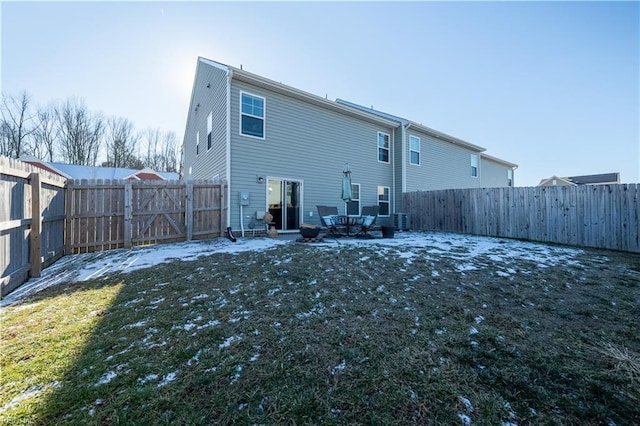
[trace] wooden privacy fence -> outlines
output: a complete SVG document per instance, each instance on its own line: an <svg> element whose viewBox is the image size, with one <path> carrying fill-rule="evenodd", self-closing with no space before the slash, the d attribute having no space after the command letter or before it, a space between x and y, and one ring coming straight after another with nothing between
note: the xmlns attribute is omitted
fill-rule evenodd
<svg viewBox="0 0 640 426"><path fill-rule="evenodd" d="M4 296L21 284L29 277L39 277L42 269L61 257L64 253L65 179L25 163L5 157L0 157L0 266L2 273L0 280L0 295Z"/></svg>
<svg viewBox="0 0 640 426"><path fill-rule="evenodd" d="M640 252L640 184L609 185L466 189L412 192L403 194L403 210L411 215L413 229L429 230L511 238L635 252Z"/></svg>
<svg viewBox="0 0 640 426"><path fill-rule="evenodd" d="M182 241L201 238L221 237L226 226L226 185L207 181L145 181L75 180L67 182L66 225L66 253L79 253L139 245Z"/></svg>

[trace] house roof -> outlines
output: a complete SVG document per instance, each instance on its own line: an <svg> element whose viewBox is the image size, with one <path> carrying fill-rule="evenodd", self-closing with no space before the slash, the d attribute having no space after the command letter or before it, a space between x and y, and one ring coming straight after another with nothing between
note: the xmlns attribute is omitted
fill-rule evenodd
<svg viewBox="0 0 640 426"><path fill-rule="evenodd" d="M233 79L241 81L279 93L283 94L302 101L347 115L393 128L397 127L398 123L394 120L374 116L360 112L324 98L266 78L235 67L223 64L203 57L199 57L198 61L223 70L229 73Z"/></svg>
<svg viewBox="0 0 640 426"><path fill-rule="evenodd" d="M180 176L176 173L164 172L157 172L150 169L137 170L136 169L105 167L78 165L54 162L47 162L34 158L24 158L22 160L69 179L85 179L122 180L126 179L145 180L178 180Z"/></svg>
<svg viewBox="0 0 640 426"><path fill-rule="evenodd" d="M550 182L555 179L563 182L568 185L584 185L603 184L620 183L620 177L618 172L613 172L615 173L610 173L589 175L566 177L559 177L555 175L541 180L538 186L542 186Z"/></svg>
<svg viewBox="0 0 640 426"><path fill-rule="evenodd" d="M574 176L566 178L572 182L579 185L590 184L618 183L620 182L620 177L618 171L613 173L597 174L592 175Z"/></svg>
<svg viewBox="0 0 640 426"><path fill-rule="evenodd" d="M564 182L565 185L576 185L575 183L571 182L568 178L564 177L559 177L555 175L551 176L551 177L543 179L539 182L538 186L544 186L550 182L554 181L552 180L560 181Z"/></svg>
<svg viewBox="0 0 640 426"><path fill-rule="evenodd" d="M422 132L431 136L481 153L487 149L436 130L410 120L360 105L341 99L336 99L336 103L343 105L390 120L408 127L412 127Z"/></svg>

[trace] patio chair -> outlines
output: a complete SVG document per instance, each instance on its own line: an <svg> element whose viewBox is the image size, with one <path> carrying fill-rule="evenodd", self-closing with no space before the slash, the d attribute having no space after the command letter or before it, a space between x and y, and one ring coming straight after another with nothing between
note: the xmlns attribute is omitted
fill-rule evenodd
<svg viewBox="0 0 640 426"><path fill-rule="evenodd" d="M361 216L360 231L356 235L356 237L361 238L372 238L374 237L367 232L380 228L376 226L376 222L379 212L379 208L378 204L373 206L366 206L362 207Z"/></svg>
<svg viewBox="0 0 640 426"><path fill-rule="evenodd" d="M337 207L317 205L317 208L320 219L322 225L325 230L327 236L339 237L343 236L344 232L344 226L340 225L338 219L339 216Z"/></svg>

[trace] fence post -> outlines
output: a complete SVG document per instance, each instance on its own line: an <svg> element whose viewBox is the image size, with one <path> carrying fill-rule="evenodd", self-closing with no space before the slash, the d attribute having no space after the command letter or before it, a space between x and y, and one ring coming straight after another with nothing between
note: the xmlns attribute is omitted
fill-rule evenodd
<svg viewBox="0 0 640 426"><path fill-rule="evenodd" d="M129 249L132 245L132 205L133 199L132 188L132 184L130 181L126 181L124 187L124 247Z"/></svg>
<svg viewBox="0 0 640 426"><path fill-rule="evenodd" d="M193 181L188 181L186 185L186 209L185 213L186 227L186 237L187 241L191 241L193 234Z"/></svg>
<svg viewBox="0 0 640 426"><path fill-rule="evenodd" d="M42 264L41 263L40 243L42 222L40 200L41 185L39 173L33 172L29 175L29 179L31 186L31 220L30 243L30 252L31 262L30 277L40 277Z"/></svg>

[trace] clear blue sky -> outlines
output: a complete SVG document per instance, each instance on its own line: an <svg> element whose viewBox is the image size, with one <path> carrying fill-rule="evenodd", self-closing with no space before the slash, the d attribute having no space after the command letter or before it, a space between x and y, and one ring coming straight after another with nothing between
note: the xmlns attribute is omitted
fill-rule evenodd
<svg viewBox="0 0 640 426"><path fill-rule="evenodd" d="M85 99L90 109L131 119L138 129L156 127L183 136L197 57L201 56L244 69L329 99L342 98L404 117L486 148L488 154L520 164L515 176L517 186L535 185L543 178L620 171L623 182L640 182L640 10L638 2L451 2L259 3L89 2L1 2L2 35L1 89L6 93L29 92L38 105L74 96Z"/></svg>

